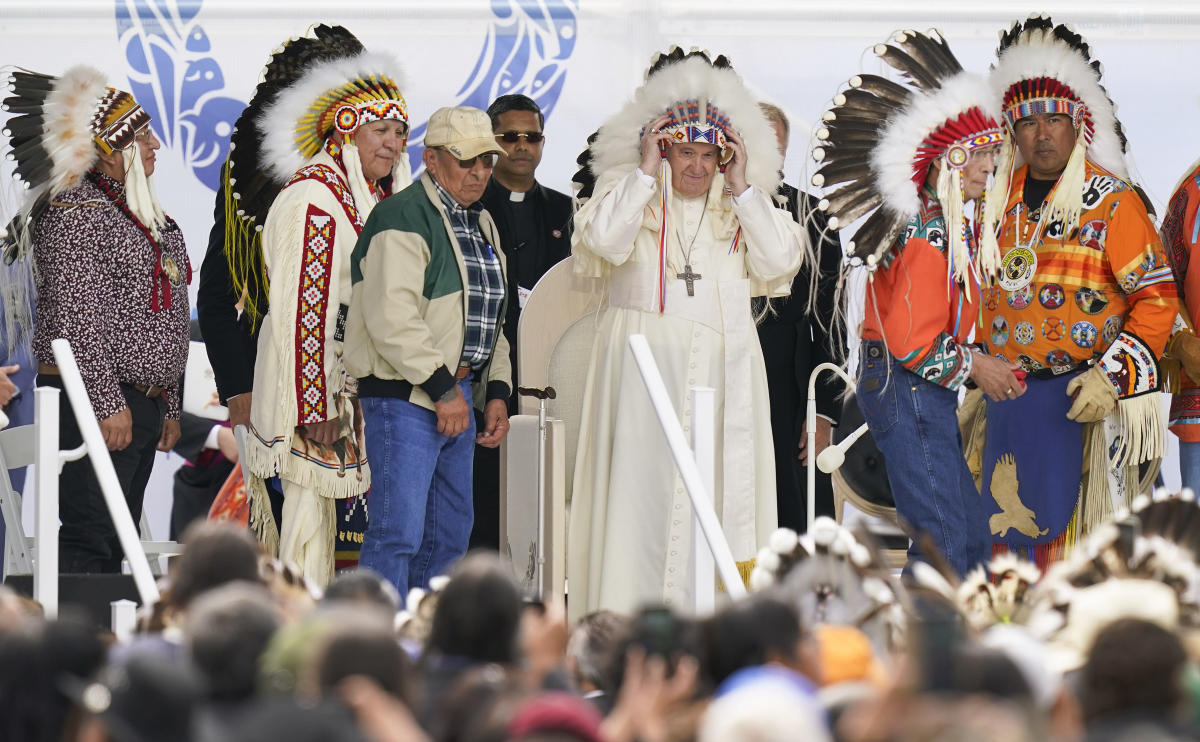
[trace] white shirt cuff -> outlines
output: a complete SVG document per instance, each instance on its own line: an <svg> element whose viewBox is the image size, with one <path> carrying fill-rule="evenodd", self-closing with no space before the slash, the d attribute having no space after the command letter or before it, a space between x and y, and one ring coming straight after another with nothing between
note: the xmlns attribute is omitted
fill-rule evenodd
<svg viewBox="0 0 1200 742"><path fill-rule="evenodd" d="M640 170L640 167L635 168L635 172L642 184L648 187L653 188L656 182L656 178L652 175L648 175Z"/></svg>
<svg viewBox="0 0 1200 742"><path fill-rule="evenodd" d="M753 185L748 185L747 189L741 194L733 197L736 205L744 205L753 197L756 191Z"/></svg>
<svg viewBox="0 0 1200 742"><path fill-rule="evenodd" d="M214 425L211 429L205 441L204 446L205 449L219 450L218 436L223 426L219 425Z"/></svg>

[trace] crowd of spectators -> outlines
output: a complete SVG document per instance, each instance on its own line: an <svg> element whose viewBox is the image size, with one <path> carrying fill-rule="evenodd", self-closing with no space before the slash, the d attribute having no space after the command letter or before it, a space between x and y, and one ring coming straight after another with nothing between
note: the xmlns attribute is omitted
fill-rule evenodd
<svg viewBox="0 0 1200 742"><path fill-rule="evenodd" d="M265 557L247 530L211 521L194 526L163 584L163 604L143 614L139 632L126 643L67 611L54 620L44 619L38 605L0 587L0 739L28 742L84 741L155 742L354 740L364 742L424 741L663 742L670 740L843 740L854 742L961 740L1192 740L1200 696L1195 647L1181 633L1141 619L1119 619L1101 629L1077 670L1052 672L1045 647L1018 626L1003 626L978 635L942 605L912 609L904 648L889 652L848 625L806 625L802 601L782 587L726 604L710 616L695 617L662 607L647 607L632 617L597 611L568 627L562 602L530 601L495 553L472 552L429 594L415 592L403 602L389 583L363 568L340 574L322 595L288 569Z"/></svg>

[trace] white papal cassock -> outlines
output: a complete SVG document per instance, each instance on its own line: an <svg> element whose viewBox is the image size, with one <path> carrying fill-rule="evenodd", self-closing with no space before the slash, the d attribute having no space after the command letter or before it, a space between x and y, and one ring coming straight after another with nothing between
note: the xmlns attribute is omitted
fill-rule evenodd
<svg viewBox="0 0 1200 742"><path fill-rule="evenodd" d="M715 507L735 559L747 575L754 555L777 525L774 463L765 369L750 309L751 295L785 296L801 263L803 236L787 213L775 207L770 195L753 188L734 201L718 171L707 197L684 199L674 192L667 195L668 232L664 305L660 313L659 264L662 191L657 183L633 169L626 177L601 180L593 196L576 215L573 248L577 273L603 279L605 304L600 311L586 384L573 483L568 545L568 584L571 614L576 617L601 608L629 613L648 601L686 605L690 599L692 508L628 346L628 336L639 332L647 338L685 432L690 437L692 418L689 389L695 385L716 388L716 437ZM696 275L693 297L688 295L686 282L675 277L689 264Z"/></svg>

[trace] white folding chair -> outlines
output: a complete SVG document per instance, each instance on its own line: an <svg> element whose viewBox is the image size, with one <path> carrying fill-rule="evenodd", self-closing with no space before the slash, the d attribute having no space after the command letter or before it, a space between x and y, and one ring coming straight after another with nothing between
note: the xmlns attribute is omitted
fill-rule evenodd
<svg viewBox="0 0 1200 742"><path fill-rule="evenodd" d="M32 547L33 538L25 535L22 521L21 494L14 490L9 471L26 467L34 463L36 435L34 424L0 430L0 504L6 536L3 560L4 574L31 574L33 569Z"/></svg>

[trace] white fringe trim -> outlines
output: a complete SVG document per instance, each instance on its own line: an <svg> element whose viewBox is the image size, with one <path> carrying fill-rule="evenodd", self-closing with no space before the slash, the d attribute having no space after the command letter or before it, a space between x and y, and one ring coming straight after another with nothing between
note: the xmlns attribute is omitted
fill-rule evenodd
<svg viewBox="0 0 1200 742"><path fill-rule="evenodd" d="M294 454L291 447L292 441L279 441L271 447L265 446L252 432L247 441L247 464L252 473L265 479L276 476L309 489L321 497L343 499L365 493L370 488L370 472L366 462L361 462L357 470L351 467L342 470L324 469Z"/></svg>
<svg viewBox="0 0 1200 742"><path fill-rule="evenodd" d="M252 475L249 480L245 482L246 492L249 508L248 524L269 556L276 557L278 554L280 537L278 526L275 520L265 482L262 478Z"/></svg>
<svg viewBox="0 0 1200 742"><path fill-rule="evenodd" d="M1113 454L1110 466L1121 467L1135 466L1163 456L1166 444L1165 435L1166 425L1159 393L1151 393L1117 401L1117 412L1122 444Z"/></svg>
<svg viewBox="0 0 1200 742"><path fill-rule="evenodd" d="M1077 537L1090 532L1094 528L1111 519L1112 513L1112 500L1110 492L1109 475L1110 462L1107 452L1107 439L1104 419L1084 425L1086 459L1085 463L1086 469L1081 494L1077 505L1080 509L1077 520Z"/></svg>

